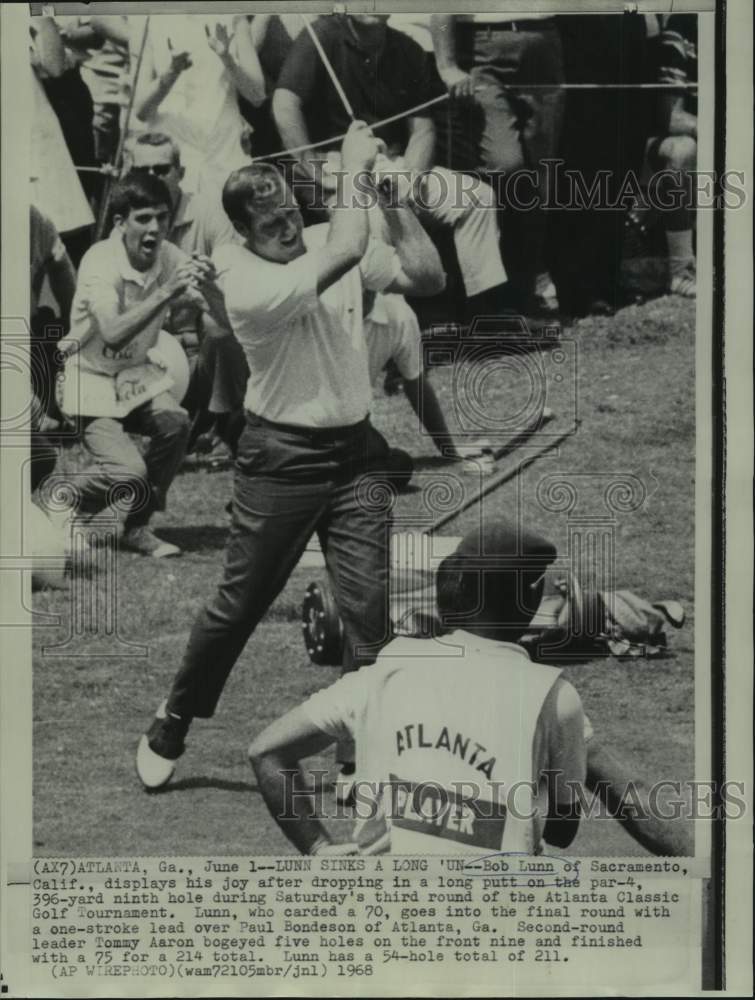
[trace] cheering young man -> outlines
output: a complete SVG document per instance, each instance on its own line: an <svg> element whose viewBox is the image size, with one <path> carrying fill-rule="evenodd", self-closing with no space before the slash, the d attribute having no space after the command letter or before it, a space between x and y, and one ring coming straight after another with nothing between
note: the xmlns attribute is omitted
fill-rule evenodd
<svg viewBox="0 0 755 1000"><path fill-rule="evenodd" d="M223 192L223 206L245 243L223 247L213 255L230 323L246 354L250 371L245 403L247 422L239 443L234 484L233 520L223 577L215 595L195 621L183 661L167 699L139 745L136 768L146 788L159 788L170 779L193 717L211 717L232 668L253 631L295 568L311 534L317 532L333 582L346 635L344 671L372 661L387 638L388 510L375 503L368 479L384 465L388 445L369 423L370 383L362 313L363 289L430 295L443 289L444 279L439 257L410 210L396 206L384 209L392 245L369 239L368 206L376 197L368 182L379 144L363 123L353 123L342 144L342 183L330 223L304 230L301 213L280 174L271 165L257 164L230 175Z"/></svg>

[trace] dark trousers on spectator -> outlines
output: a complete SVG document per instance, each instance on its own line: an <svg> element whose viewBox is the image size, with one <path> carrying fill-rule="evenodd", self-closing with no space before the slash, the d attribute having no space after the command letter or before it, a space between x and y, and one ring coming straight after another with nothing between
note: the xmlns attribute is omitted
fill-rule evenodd
<svg viewBox="0 0 755 1000"><path fill-rule="evenodd" d="M634 89L601 89L569 91L559 158L564 161L555 188L555 202L566 207L551 212L551 242L554 261L551 269L564 312L579 315L589 311L600 301L612 306L622 305L620 277L626 208L615 203L631 171L639 177L647 138L652 126L657 92ZM562 37L566 80L570 82L624 84L648 83L655 79L653 52L648 42L644 15L636 13L599 15L570 15L557 19ZM607 177L605 192L608 204L587 205L574 199L570 175L578 175L586 191L599 182L601 174Z"/></svg>
<svg viewBox="0 0 755 1000"><path fill-rule="evenodd" d="M451 105L437 114L440 160L457 170L482 170L491 175L501 197L499 203L504 210L501 227L504 265L513 288L525 299L534 291L535 276L546 270L546 216L540 207L522 207L536 199L542 204L547 198L547 166L542 162L555 157L560 136L564 104L564 92L557 89L527 90L527 84L560 84L563 80L561 40L553 19L483 24L470 22L456 24L457 59L460 67L473 75L476 91L473 101ZM535 170L538 184L505 186L505 180L518 170Z"/></svg>
<svg viewBox="0 0 755 1000"><path fill-rule="evenodd" d="M164 509L167 492L184 457L189 431L189 417L168 392L164 392L137 408L122 419L105 417L86 420L83 432L83 440L93 459L93 464L76 483L80 494L79 510L87 515L97 513L110 503L123 502L124 490L133 490L133 500L125 524L128 528L147 524L153 512ZM149 444L144 457L129 434L137 434L149 437Z"/></svg>
<svg viewBox="0 0 755 1000"><path fill-rule="evenodd" d="M168 711L183 717L211 717L233 666L260 620L286 583L313 533L317 531L345 631L344 672L372 662L389 637L387 620L389 499L374 477L386 468L388 445L367 419L354 427L312 430L273 424L247 412L246 425L239 444L234 481L232 525L222 579L215 595L194 622L182 665L176 677L167 704Z"/></svg>

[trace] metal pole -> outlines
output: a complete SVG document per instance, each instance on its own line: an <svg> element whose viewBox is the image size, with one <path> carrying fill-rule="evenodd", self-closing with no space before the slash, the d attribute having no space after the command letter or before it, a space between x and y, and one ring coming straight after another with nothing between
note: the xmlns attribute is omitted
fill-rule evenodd
<svg viewBox="0 0 755 1000"><path fill-rule="evenodd" d="M129 126L140 72L147 39L150 18L148 14L146 18L128 103L114 160L111 166L116 177L120 172L124 148ZM100 207L95 234L95 241L102 239L110 205L113 181L113 174L111 173L106 180L104 196Z"/></svg>

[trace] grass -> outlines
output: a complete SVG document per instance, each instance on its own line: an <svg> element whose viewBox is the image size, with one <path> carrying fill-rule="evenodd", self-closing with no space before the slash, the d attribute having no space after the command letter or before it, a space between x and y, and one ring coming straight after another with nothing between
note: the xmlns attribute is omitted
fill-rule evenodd
<svg viewBox="0 0 755 1000"><path fill-rule="evenodd" d="M36 593L34 610L48 615L34 633L34 835L36 855L285 854L292 850L266 812L244 753L252 736L271 720L338 676L338 669L310 665L301 638L297 614L306 585L317 573L298 569L239 659L213 719L195 722L175 780L163 794L146 795L132 767L136 744L176 671L195 612L210 595L221 572L231 471L185 470L174 483L168 512L155 520L159 533L185 547L183 559L155 563L127 553L118 554L117 635L95 642L70 633L71 595L63 591ZM689 612L686 626L671 637L671 655L660 661L601 659L564 668L580 693L597 732L642 778L693 778L694 658L694 305L667 297L624 310L611 319L586 318L564 333L569 351L575 350L579 431L560 449L484 500L484 517L522 513L528 525L548 535L564 553L568 538L567 513L545 510L536 492L544 477L567 473L579 489L579 506L571 513L606 518L603 496L607 482L621 473L637 476L648 488L645 503L636 511L614 514L616 586L632 588L650 599L677 597ZM419 463L418 482L434 465L431 443L417 434L416 421L403 397L378 397L372 419L392 443L413 452ZM528 390L520 367L494 365L476 387L477 404L494 424L525 407ZM569 854L644 854L612 821L586 822ZM572 388L551 381L548 400L563 427ZM452 368L433 373L435 389L453 420ZM461 535L481 514L475 506L442 531ZM402 497L396 511L399 518L419 508L421 492Z"/></svg>

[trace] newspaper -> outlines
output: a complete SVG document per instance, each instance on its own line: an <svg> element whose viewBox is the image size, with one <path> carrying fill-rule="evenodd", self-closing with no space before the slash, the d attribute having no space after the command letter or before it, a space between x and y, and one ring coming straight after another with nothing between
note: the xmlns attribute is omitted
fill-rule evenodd
<svg viewBox="0 0 755 1000"><path fill-rule="evenodd" d="M0 988L5 996L542 996L743 994L751 989L751 658L752 520L743 485L751 482L751 25L749 4L574 4L497 2L447 16L434 9L270 4L5 4L2 9L2 246L0 612ZM57 345L68 333L117 366L137 334L160 349L160 378L142 400L109 411L107 387L94 401ZM283 197L273 208L250 209L260 191ZM170 266L159 255L168 242L185 253Z"/></svg>

